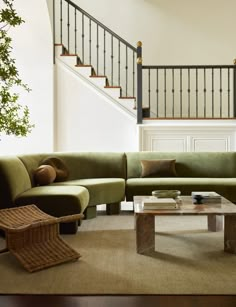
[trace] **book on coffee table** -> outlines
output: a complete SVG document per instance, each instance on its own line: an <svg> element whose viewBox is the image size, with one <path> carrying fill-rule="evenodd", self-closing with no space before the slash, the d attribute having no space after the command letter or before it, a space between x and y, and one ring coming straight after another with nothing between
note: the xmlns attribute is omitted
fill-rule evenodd
<svg viewBox="0 0 236 307"><path fill-rule="evenodd" d="M201 197L201 200L202 204L217 204L221 203L221 195L213 191L207 192L209 191L203 191L197 192L199 191L195 191L191 193L193 194L192 195L193 201L195 201L196 197Z"/></svg>
<svg viewBox="0 0 236 307"><path fill-rule="evenodd" d="M176 202L173 198L148 198L150 199L146 198L148 199L144 199L143 204L143 209L146 210L152 210L159 209L157 210L164 209L164 210L171 209L177 209L179 208L177 203Z"/></svg>

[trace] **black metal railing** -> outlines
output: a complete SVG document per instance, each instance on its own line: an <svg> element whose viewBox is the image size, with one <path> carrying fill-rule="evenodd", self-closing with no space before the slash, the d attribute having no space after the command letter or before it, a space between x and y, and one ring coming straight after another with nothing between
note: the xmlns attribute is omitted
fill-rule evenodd
<svg viewBox="0 0 236 307"><path fill-rule="evenodd" d="M123 89L122 96L135 97L136 95L136 65L135 65L137 49L96 19L70 0L53 0L54 12L54 44L59 43L63 45L66 53L71 54L78 55L78 64L85 65L89 65L93 66L95 74L108 77L109 86L119 86Z"/></svg>
<svg viewBox="0 0 236 307"><path fill-rule="evenodd" d="M92 65L94 74L107 77L109 86L122 88L121 97L136 97L137 123L142 123L143 118L148 119L221 119L236 118L236 65L157 65L153 66L142 65L142 43L139 41L136 48L71 1L67 0L53 0L54 35L54 44L59 43L63 45L64 53L77 55L78 65Z"/></svg>
<svg viewBox="0 0 236 307"><path fill-rule="evenodd" d="M142 44L139 42L137 52L138 59L137 62L137 114L137 119L138 123L142 123L142 118L161 119L227 119L236 117L236 65L158 65L152 66L142 65Z"/></svg>

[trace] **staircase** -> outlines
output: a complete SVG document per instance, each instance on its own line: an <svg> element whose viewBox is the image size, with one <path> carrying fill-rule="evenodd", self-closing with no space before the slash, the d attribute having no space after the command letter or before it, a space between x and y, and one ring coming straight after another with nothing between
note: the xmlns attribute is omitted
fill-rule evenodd
<svg viewBox="0 0 236 307"><path fill-rule="evenodd" d="M108 76L104 75L98 75L95 70L93 66L88 64L83 64L80 58L77 54L69 54L64 45L60 44L55 44L55 56L56 60L61 62L68 67L85 79L89 83L95 86L97 89L102 91L105 96L109 97L111 101L112 101L122 109L126 111L130 115L135 118L137 113L136 106L136 98L132 97L122 96L122 90L121 86L113 86L109 84Z"/></svg>
<svg viewBox="0 0 236 307"><path fill-rule="evenodd" d="M70 0L54 0L54 31L55 57L69 66L76 72L81 75L100 90L130 114L137 118L137 123L141 124L145 120L153 119L157 120L190 119L219 120L236 118L236 61L231 65L142 65L142 43L138 42L137 47L133 46L82 9Z"/></svg>

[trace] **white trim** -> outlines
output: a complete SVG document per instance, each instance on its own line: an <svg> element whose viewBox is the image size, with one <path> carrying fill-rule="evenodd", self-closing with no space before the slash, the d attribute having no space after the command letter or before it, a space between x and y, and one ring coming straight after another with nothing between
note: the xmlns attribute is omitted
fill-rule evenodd
<svg viewBox="0 0 236 307"><path fill-rule="evenodd" d="M87 78L78 72L76 71L63 61L61 59L57 58L56 59L56 65L58 65L67 69L68 71L69 72L76 75L80 80L85 85L98 94L99 94L100 97L102 97L108 102L113 105L116 109L120 111L132 120L135 121L136 121L136 117L134 113L117 102L118 101L103 91L103 89L97 86Z"/></svg>

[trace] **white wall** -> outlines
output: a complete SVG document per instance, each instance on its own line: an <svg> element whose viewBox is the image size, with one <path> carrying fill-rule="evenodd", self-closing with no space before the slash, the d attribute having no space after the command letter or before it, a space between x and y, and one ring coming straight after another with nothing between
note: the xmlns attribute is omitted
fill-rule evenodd
<svg viewBox="0 0 236 307"><path fill-rule="evenodd" d="M63 151L138 151L138 140L136 120L126 113L119 111L112 101L106 98L84 80L69 69L62 63L58 63L56 67L57 83L56 81L57 95L57 132L56 151Z"/></svg>
<svg viewBox="0 0 236 307"><path fill-rule="evenodd" d="M78 5L129 42L134 45L140 40L143 42L143 51L144 65L153 64L231 64L236 56L236 40L234 40L236 0L139 0L102 0L97 1L91 0L74 0Z"/></svg>
<svg viewBox="0 0 236 307"><path fill-rule="evenodd" d="M143 50L144 64L231 64L236 55L236 42L234 35L236 0L181 0L177 1L169 0L122 0L118 2L113 0L74 0L80 6L135 46L139 39L143 42ZM26 138L8 137L1 135L0 154L26 152L49 151L53 149L53 87L52 82L53 78L52 55L52 34L48 14L47 3L52 4L52 0L39 0L35 1L21 0L14 3L19 14L25 19L26 23L17 28L12 30L14 53L21 77L33 89L30 94L24 92L21 96L22 103L26 102L30 106L31 120L36 126L31 134ZM83 132L79 138L80 145L89 149L92 135L94 148L105 150L109 146L108 142L112 139L108 129L103 136L97 130L95 136L90 127L81 125L87 121L97 123L97 116L90 114L86 117L80 112L81 120L76 128L70 124L70 121L75 122L75 118L70 114L66 119L69 133L72 129ZM124 129L127 138L124 142L122 148L127 146L136 147L136 143L131 145L135 134L132 129ZM118 129L129 124L117 120L111 120L110 124L116 128L113 140L119 138ZM65 147L67 149L76 147L72 137L68 136ZM101 101L101 97L91 94L93 103ZM72 93L72 85L68 84L67 92ZM78 91L78 99L82 100L81 91ZM114 149L119 146L114 141ZM131 135L128 141L129 132ZM63 131L59 130L59 135Z"/></svg>
<svg viewBox="0 0 236 307"><path fill-rule="evenodd" d="M31 152L40 152L53 150L53 63L52 36L46 0L29 1L31 0L14 1L15 8L18 13L25 21L21 26L8 30L13 40L13 50L12 55L16 60L16 64L21 78L33 90L29 93L22 91L19 101L23 104L26 103L30 109L30 113L31 123L36 124L32 132L28 137L19 137L0 135L0 154L11 154Z"/></svg>

